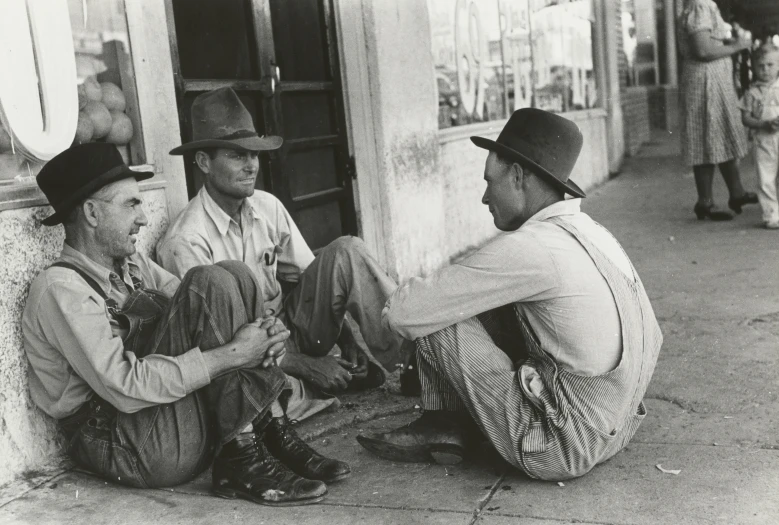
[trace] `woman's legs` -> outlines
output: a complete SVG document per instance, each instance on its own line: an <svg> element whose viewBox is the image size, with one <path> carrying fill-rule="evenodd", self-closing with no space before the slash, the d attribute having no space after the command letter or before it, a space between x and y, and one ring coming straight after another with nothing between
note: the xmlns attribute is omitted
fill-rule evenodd
<svg viewBox="0 0 779 525"><path fill-rule="evenodd" d="M718 164L719 169L726 184L729 192L730 199L736 199L744 196L744 188L743 188L737 163L735 159L734 159Z"/></svg>
<svg viewBox="0 0 779 525"><path fill-rule="evenodd" d="M707 206L713 204L713 194L712 190L713 186L713 177L715 165L713 164L703 164L693 166L696 188L698 195L698 203Z"/></svg>

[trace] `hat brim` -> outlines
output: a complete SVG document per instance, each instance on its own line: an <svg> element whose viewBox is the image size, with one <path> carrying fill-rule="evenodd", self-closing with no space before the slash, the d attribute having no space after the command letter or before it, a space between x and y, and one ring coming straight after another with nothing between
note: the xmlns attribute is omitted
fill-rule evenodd
<svg viewBox="0 0 779 525"><path fill-rule="evenodd" d="M282 137L278 136L267 136L261 137L257 136L225 140L223 139L207 139L189 142L177 147L170 151L170 155L181 155L191 151L206 148L220 148L239 149L251 151L270 151L279 149L283 143Z"/></svg>
<svg viewBox="0 0 779 525"><path fill-rule="evenodd" d="M586 195L576 183L569 179L565 182L561 181L556 177L544 168L523 154L487 138L477 136L469 137L476 146L499 154L508 158L513 159L520 163L524 163L528 165L540 176L544 178L547 182L566 193L579 198L585 198Z"/></svg>
<svg viewBox="0 0 779 525"><path fill-rule="evenodd" d="M75 193L65 200L57 204L58 211L41 221L44 226L53 226L62 223L69 213L82 201L103 187L114 182L128 178L134 178L139 182L150 178L154 176L154 172L142 171L135 171L124 165L114 168L94 179L88 184L78 189Z"/></svg>

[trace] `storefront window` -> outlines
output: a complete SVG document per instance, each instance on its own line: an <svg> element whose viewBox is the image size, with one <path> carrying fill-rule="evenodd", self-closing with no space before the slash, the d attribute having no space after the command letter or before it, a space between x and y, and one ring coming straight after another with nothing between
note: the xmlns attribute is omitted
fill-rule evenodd
<svg viewBox="0 0 779 525"><path fill-rule="evenodd" d="M625 74L625 84L629 86L656 85L659 80L658 76L657 27L655 5L654 0L622 0L622 16L621 20L624 57L626 65Z"/></svg>
<svg viewBox="0 0 779 525"><path fill-rule="evenodd" d="M114 143L128 163L137 165L145 162L127 25L123 0L54 0L43 2L10 1L0 26L0 52L5 51L7 69L3 73L6 78L13 77L13 82L0 83L0 187L21 183L34 183L34 177L46 161L71 145L97 141ZM62 25L62 18L70 19L70 28Z"/></svg>
<svg viewBox="0 0 779 525"><path fill-rule="evenodd" d="M515 110L524 107L535 107L557 112L585 109L597 106L598 100L593 61L592 27L594 20L590 0L428 0L438 100L439 127L443 128L506 118Z"/></svg>

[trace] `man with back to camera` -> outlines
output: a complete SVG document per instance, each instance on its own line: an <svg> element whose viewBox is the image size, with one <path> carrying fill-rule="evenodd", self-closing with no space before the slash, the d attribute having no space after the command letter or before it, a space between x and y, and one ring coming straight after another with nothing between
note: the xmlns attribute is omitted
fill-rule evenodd
<svg viewBox="0 0 779 525"><path fill-rule="evenodd" d="M126 166L115 146L104 143L91 143L69 148L46 163L36 180L56 212L42 221L45 226L64 224L65 242L58 261L34 278L22 318L23 339L28 361L31 399L48 415L58 420L67 438L67 453L77 464L111 481L135 487L167 487L189 481L213 464L212 479L214 493L224 498L245 498L264 505L298 505L319 502L327 492L326 484L345 478L351 473L348 464L321 456L301 441L287 423L278 399L287 382L284 373L274 364L282 355L289 332L278 319L264 317L262 291L253 273L241 262L229 261L190 270L181 281L136 251L136 235L146 223L138 182L153 176L151 172L135 172Z"/></svg>
<svg viewBox="0 0 779 525"><path fill-rule="evenodd" d="M274 195L254 188L260 171L259 153L278 150L284 141L278 136L258 136L250 114L232 89L221 88L197 96L192 105L192 140L170 151L175 155L189 154L203 176L204 186L175 220L157 246L158 259L164 268L181 277L192 267L227 260L242 260L253 270L261 285L268 315L280 317L293 334L287 342L288 351L280 365L289 376L292 389L288 411L289 418L300 420L324 408L335 400L330 394L347 389L375 388L385 381L381 368L371 362L357 343L344 316L347 311L354 317L371 352L381 364L393 370L403 339L382 327L381 310L396 284L369 254L361 240L354 237L342 237L332 242L315 258L287 210ZM293 291L283 297L280 280L297 283ZM341 357L327 355L337 342L342 351Z"/></svg>
<svg viewBox="0 0 779 525"><path fill-rule="evenodd" d="M579 476L620 451L632 437L646 413L642 400L654 369L663 338L642 283L618 242L579 208L584 192L569 178L582 146L582 136L575 123L555 114L528 108L513 113L496 141L472 136L474 144L489 151L483 176L488 186L481 201L488 206L497 228L505 232L457 264L445 268L424 279L414 278L394 292L384 311L384 323L397 334L416 341L418 370L422 387L423 415L411 424L389 432L356 438L367 449L390 460L458 463L482 432L505 460L534 478L557 481ZM565 193L577 198L565 200Z"/></svg>

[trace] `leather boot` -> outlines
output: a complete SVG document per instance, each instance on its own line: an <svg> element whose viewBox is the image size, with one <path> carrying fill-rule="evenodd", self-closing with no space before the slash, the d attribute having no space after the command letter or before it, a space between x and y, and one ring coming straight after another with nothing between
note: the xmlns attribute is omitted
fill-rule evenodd
<svg viewBox="0 0 779 525"><path fill-rule="evenodd" d="M385 459L403 462L434 462L445 465L453 465L461 462L469 445L474 441L478 434L478 428L472 420L466 420L460 413L441 411L426 411L416 420L404 426L388 432L364 436L357 436L357 440L364 448Z"/></svg>
<svg viewBox="0 0 779 525"><path fill-rule="evenodd" d="M303 441L289 424L286 417L271 418L264 431L264 441L271 453L295 473L306 478L330 483L347 478L351 472L350 466L346 463L338 460L327 458L318 453Z"/></svg>
<svg viewBox="0 0 779 525"><path fill-rule="evenodd" d="M212 473L213 490L216 495L228 499L243 498L262 505L281 506L303 505L316 503L322 500L327 491L326 485L322 482L303 478L295 474L269 453L262 440L258 439L255 433L246 433L227 443L214 461Z"/></svg>

